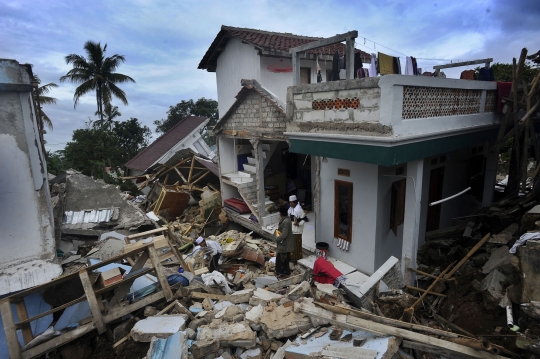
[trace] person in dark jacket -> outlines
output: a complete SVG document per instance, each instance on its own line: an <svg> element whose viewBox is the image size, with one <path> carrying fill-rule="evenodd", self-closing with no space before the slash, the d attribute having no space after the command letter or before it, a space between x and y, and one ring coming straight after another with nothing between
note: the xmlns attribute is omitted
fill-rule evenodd
<svg viewBox="0 0 540 359"><path fill-rule="evenodd" d="M277 242L276 259L276 276L286 276L290 275L290 269L289 265L291 253L294 249L295 246L292 228L292 223L288 215L288 209L285 205L280 208L280 219L278 229L280 235L272 237Z"/></svg>

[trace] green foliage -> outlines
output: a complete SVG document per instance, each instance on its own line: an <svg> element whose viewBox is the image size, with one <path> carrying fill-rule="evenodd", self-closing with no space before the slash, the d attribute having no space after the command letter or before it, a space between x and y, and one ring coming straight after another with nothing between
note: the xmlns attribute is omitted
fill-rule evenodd
<svg viewBox="0 0 540 359"><path fill-rule="evenodd" d="M87 57L75 54L66 55L65 59L66 63L74 67L60 78L60 82L69 81L80 85L75 89L74 100L74 107L76 107L81 97L86 94L96 92L97 111L101 121L104 121L104 105L110 104L113 96L119 99L123 104L127 105L128 103L125 93L116 84L136 81L130 77L116 72L121 63L125 62L125 57L117 54L109 57L104 57L107 49L107 43L102 47L99 42L87 41L84 46Z"/></svg>
<svg viewBox="0 0 540 359"><path fill-rule="evenodd" d="M212 128L216 123L219 117L218 112L218 102L214 100L203 98L198 99L195 103L191 98L189 101L183 100L175 106L171 106L167 112L168 116L164 119L154 121L154 125L156 125L156 133L165 133L173 127L184 118L188 116L197 116L206 117L210 119L208 123L201 131L201 135L209 145L215 144L215 137L208 130L208 128Z"/></svg>
<svg viewBox="0 0 540 359"><path fill-rule="evenodd" d="M65 164L65 160L64 156L63 151L55 151L54 153L46 150L45 155L47 167L47 171L55 176L62 172L66 170Z"/></svg>
<svg viewBox="0 0 540 359"><path fill-rule="evenodd" d="M495 81L508 82L512 82L512 71L513 65L511 64L494 63L490 66L493 70ZM526 61L524 65L523 72L521 78L525 80L529 85L540 69L530 62ZM479 73L480 67L478 67L474 69L475 71L475 77L477 78Z"/></svg>
<svg viewBox="0 0 540 359"><path fill-rule="evenodd" d="M148 146L151 134L150 129L146 126L141 125L137 118L132 118L124 122L114 121L111 131L101 128L93 126L91 122L87 123L86 128L74 130L72 141L67 143L64 152L66 166L79 171L86 175L96 178L102 178L105 176L104 171L105 166L114 168L123 166L127 161L136 155L139 151ZM111 183L118 184L113 179Z"/></svg>
<svg viewBox="0 0 540 359"><path fill-rule="evenodd" d="M50 130L53 130L53 126L52 122L48 116L44 112L41 105L50 104L56 104L57 99L46 95L54 88L58 88L58 85L55 83L50 83L45 85L39 86L41 84L41 80L38 75L34 74L33 77L33 82L38 84L37 94L38 100L40 104L40 108L39 110L40 114L39 119L43 122L39 124L42 130L46 125Z"/></svg>

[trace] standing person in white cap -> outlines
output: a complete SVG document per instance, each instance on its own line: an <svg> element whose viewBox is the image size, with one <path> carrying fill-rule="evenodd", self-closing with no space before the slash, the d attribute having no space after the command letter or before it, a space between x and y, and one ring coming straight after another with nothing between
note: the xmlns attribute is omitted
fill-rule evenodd
<svg viewBox="0 0 540 359"><path fill-rule="evenodd" d="M218 268L218 262L222 252L222 249L220 244L214 241L208 240L209 241L206 240L201 236L197 238L196 243L198 245L202 248L206 247L211 250L210 269L209 267L210 272L212 272Z"/></svg>
<svg viewBox="0 0 540 359"><path fill-rule="evenodd" d="M297 199L296 195L291 195L289 198L289 202L290 206L288 210L288 216L290 217L291 221L294 225L298 225L298 223L303 216L303 211L301 206Z"/></svg>

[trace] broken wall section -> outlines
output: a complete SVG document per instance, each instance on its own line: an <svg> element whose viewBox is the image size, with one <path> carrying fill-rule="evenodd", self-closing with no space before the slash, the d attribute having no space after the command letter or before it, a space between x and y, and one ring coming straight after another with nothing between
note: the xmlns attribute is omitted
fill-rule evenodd
<svg viewBox="0 0 540 359"><path fill-rule="evenodd" d="M62 273L61 267L55 263L56 257L54 235L54 226L45 159L36 120L31 81L32 75L29 67L20 65L16 60L0 60L0 165L3 170L0 179L0 242L2 249L0 253L0 295L21 290L48 282Z"/></svg>

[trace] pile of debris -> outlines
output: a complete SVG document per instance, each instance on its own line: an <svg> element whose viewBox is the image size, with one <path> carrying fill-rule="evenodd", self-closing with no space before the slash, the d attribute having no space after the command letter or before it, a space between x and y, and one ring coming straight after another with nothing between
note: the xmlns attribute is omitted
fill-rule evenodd
<svg viewBox="0 0 540 359"><path fill-rule="evenodd" d="M540 353L540 293L537 288L540 281L539 251L540 245L540 207L531 192L523 197L508 197L466 219L461 224L426 234L426 243L418 250L418 267L405 274L415 275L416 286L406 286L408 293L383 293L375 303L385 316L455 332L468 337L488 341L513 352L522 350ZM422 295L421 301L410 294Z"/></svg>

